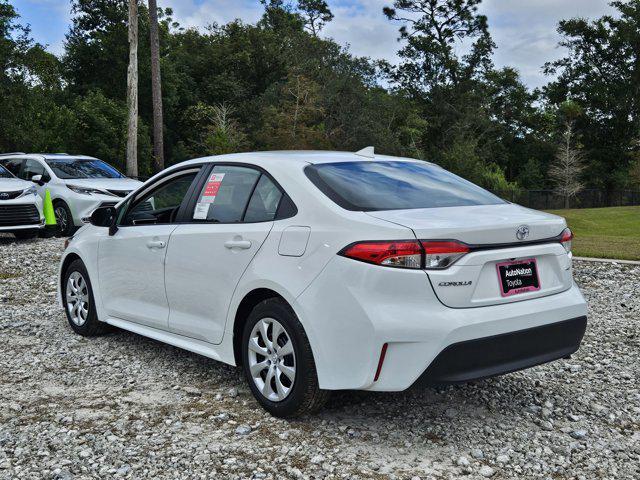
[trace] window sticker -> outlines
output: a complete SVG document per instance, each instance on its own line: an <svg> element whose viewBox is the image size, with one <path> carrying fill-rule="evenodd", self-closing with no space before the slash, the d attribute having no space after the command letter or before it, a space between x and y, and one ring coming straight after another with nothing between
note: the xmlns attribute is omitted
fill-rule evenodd
<svg viewBox="0 0 640 480"><path fill-rule="evenodd" d="M213 173L210 177L198 202L196 205L193 216L193 220L207 220L209 211L211 206L215 201L225 175L224 173Z"/></svg>
<svg viewBox="0 0 640 480"><path fill-rule="evenodd" d="M209 208L211 204L209 203L197 203L196 207L194 212L193 219L198 220L206 220L208 215Z"/></svg>
<svg viewBox="0 0 640 480"><path fill-rule="evenodd" d="M202 196L199 203L207 203L211 204L214 203L225 175L224 173L213 173L210 177L206 185Z"/></svg>

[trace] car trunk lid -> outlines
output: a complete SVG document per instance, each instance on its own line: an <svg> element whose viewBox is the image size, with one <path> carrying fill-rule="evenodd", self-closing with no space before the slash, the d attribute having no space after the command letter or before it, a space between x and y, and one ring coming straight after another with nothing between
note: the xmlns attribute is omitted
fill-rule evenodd
<svg viewBox="0 0 640 480"><path fill-rule="evenodd" d="M419 240L457 240L470 246L471 251L451 266L442 270L427 270L433 289L442 303L452 308L467 308L509 303L559 293L570 288L572 283L571 260L560 243L556 239L566 227L566 221L561 217L532 210L513 204L490 205L368 212L371 216L411 228ZM502 264L534 260L540 288L506 296L501 289L501 280L498 267Z"/></svg>

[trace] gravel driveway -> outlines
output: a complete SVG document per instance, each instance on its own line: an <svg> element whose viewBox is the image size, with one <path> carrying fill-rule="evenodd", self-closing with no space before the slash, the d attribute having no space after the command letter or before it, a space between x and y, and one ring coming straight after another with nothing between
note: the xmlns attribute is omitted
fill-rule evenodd
<svg viewBox="0 0 640 480"><path fill-rule="evenodd" d="M334 395L327 409L318 415L294 421L277 420L265 414L252 397L237 369L121 330L100 338L86 339L73 334L55 300L56 271L63 241L58 239L17 243L0 235L0 478L342 478L497 478L538 478L553 479L640 478L640 267L576 262L576 277L590 304L590 323L582 348L573 358L510 375L466 385L393 394L342 392Z"/></svg>

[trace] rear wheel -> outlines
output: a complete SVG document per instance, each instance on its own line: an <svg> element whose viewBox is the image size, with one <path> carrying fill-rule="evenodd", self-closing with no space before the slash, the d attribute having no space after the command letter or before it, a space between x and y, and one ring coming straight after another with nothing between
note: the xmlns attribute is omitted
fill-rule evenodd
<svg viewBox="0 0 640 480"><path fill-rule="evenodd" d="M56 201L54 204L54 212L56 220L57 225L59 230L59 235L65 237L71 236L75 232L75 227L70 209L68 205L63 201Z"/></svg>
<svg viewBox="0 0 640 480"><path fill-rule="evenodd" d="M330 393L319 388L315 364L309 342L303 328L295 314L285 302L279 299L267 299L256 306L249 316L244 328L242 346L243 370L252 392L260 404L275 417L293 417L319 410L326 402Z"/></svg>
<svg viewBox="0 0 640 480"><path fill-rule="evenodd" d="M77 333L83 336L94 336L102 334L109 331L109 325L98 320L91 284L88 273L83 263L79 258L72 262L64 273L62 287L62 297L66 315L71 328Z"/></svg>
<svg viewBox="0 0 640 480"><path fill-rule="evenodd" d="M19 240L24 240L36 238L39 234L39 230L36 229L32 230L15 231L14 236Z"/></svg>

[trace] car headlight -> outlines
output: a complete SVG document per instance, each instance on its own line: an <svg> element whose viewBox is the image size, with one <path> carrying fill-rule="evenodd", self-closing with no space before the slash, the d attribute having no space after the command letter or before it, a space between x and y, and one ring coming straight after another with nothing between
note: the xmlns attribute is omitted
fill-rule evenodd
<svg viewBox="0 0 640 480"><path fill-rule="evenodd" d="M101 190L93 188L79 186L75 185L67 184L67 188L68 188L76 193L87 195L95 194L113 196L111 193Z"/></svg>
<svg viewBox="0 0 640 480"><path fill-rule="evenodd" d="M37 193L37 189L35 185L24 190L17 198L26 197L24 196L32 195L37 196L38 192Z"/></svg>

